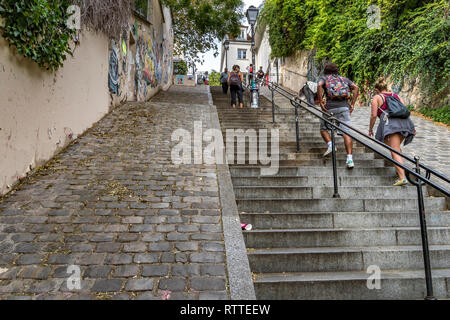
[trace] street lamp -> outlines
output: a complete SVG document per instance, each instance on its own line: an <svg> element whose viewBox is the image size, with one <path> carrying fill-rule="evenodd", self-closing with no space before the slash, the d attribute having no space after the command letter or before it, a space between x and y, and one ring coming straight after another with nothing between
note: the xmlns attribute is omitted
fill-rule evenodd
<svg viewBox="0 0 450 320"><path fill-rule="evenodd" d="M228 69L228 54L229 46L229 42L227 39L224 43L224 48L226 52L226 69Z"/></svg>
<svg viewBox="0 0 450 320"><path fill-rule="evenodd" d="M252 35L251 49L252 53L252 66L253 64L252 74L251 87L252 97L251 108L258 108L259 104L259 100L258 93L255 82L255 75L256 77L255 69L256 65L255 58L255 32L254 27L257 21L258 15L260 10L253 6L250 6L247 11L246 14L247 20L251 27Z"/></svg>

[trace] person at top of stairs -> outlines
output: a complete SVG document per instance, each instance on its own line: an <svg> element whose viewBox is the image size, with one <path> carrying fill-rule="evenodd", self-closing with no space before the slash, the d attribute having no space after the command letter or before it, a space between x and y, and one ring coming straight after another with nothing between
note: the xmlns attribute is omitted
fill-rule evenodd
<svg viewBox="0 0 450 320"><path fill-rule="evenodd" d="M242 86L243 80L243 76L238 65L234 65L232 70L234 70L228 74L228 84L230 88L231 96L231 102L232 108L236 108L236 95L237 95L239 102L240 108L243 108L243 91Z"/></svg>
<svg viewBox="0 0 450 320"><path fill-rule="evenodd" d="M319 79L318 86L318 94L321 107L323 111L328 113L333 116L342 123L350 124L350 116L354 109L355 104L359 94L359 88L349 79L339 75L339 70L337 65L333 63L328 63L324 69L324 76ZM350 169L354 168L353 155L352 157L353 142L351 137L345 134L348 130L345 126L340 126L341 131L344 133L344 141L347 154L347 167ZM328 149L324 154L324 156L328 156L332 151L332 143L330 134L328 131L331 129L325 121L321 121L320 128L322 137L328 145Z"/></svg>

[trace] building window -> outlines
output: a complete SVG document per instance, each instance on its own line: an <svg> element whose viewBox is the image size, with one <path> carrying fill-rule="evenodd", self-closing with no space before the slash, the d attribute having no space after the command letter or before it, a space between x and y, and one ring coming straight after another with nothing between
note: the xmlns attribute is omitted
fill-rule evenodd
<svg viewBox="0 0 450 320"><path fill-rule="evenodd" d="M146 20L148 19L148 0L135 0L134 3L134 10L135 12Z"/></svg>
<svg viewBox="0 0 450 320"><path fill-rule="evenodd" d="M246 55L247 51L246 49L238 49L238 59L245 60L247 59Z"/></svg>
<svg viewBox="0 0 450 320"><path fill-rule="evenodd" d="M246 37L245 36L245 32L246 34L245 29L241 29L240 39L244 39L244 41Z"/></svg>

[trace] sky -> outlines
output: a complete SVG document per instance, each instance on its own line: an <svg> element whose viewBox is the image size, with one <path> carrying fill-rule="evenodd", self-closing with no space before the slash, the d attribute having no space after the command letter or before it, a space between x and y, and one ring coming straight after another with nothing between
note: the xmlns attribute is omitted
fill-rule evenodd
<svg viewBox="0 0 450 320"><path fill-rule="evenodd" d="M219 71L220 65L220 43L218 40L217 43L219 47L219 55L215 58L213 54L214 52L213 51L207 52L204 56L204 58L205 62L201 65L197 67L199 71L209 71L214 70ZM257 7L264 1L262 0L244 0L244 11L250 6L252 5L256 7ZM245 21L244 25L247 25L247 22Z"/></svg>

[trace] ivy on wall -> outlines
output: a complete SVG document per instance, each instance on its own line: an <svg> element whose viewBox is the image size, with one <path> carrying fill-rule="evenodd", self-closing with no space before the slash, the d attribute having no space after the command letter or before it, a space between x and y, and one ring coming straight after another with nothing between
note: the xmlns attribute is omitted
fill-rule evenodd
<svg viewBox="0 0 450 320"><path fill-rule="evenodd" d="M425 103L435 106L447 104L450 87L450 41L449 1L443 0L427 1L422 0L267 0L260 16L260 24L269 26L269 40L274 57L289 57L298 50L316 50L316 58L331 60L339 65L343 73L363 86L371 87L378 77L391 75L393 81L401 87L403 83L413 81L418 77L422 92L426 94ZM380 10L380 25L376 29L368 26L368 10L371 5L376 5Z"/></svg>
<svg viewBox="0 0 450 320"><path fill-rule="evenodd" d="M33 60L41 67L51 70L55 70L62 66L67 54L73 55L70 45L70 41L75 34L75 30L69 29L66 24L70 17L67 9L70 5L70 0L0 0L0 15L4 20L4 25L2 34L11 46L15 47L18 53Z"/></svg>

